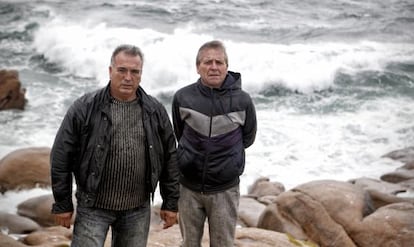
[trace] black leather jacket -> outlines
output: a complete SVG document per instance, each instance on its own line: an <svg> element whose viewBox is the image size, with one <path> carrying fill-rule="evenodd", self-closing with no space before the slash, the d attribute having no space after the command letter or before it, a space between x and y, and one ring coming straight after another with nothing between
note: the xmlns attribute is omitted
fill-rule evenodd
<svg viewBox="0 0 414 247"><path fill-rule="evenodd" d="M98 187L108 154L111 135L111 122L110 107L111 99L108 86L92 93L86 94L75 101L66 114L56 136L51 153L51 169L52 189L55 201L52 208L52 213L60 213L73 211L72 193L73 173L76 183L76 196L78 205L86 207L94 206ZM163 200L162 209L173 211L177 211L177 203L179 195L178 170L176 164L176 141L168 115L164 107L156 99L145 93L144 89L138 88L137 95L143 110L143 123L146 135L147 170L146 179L148 193L154 193L159 181L161 196Z"/></svg>

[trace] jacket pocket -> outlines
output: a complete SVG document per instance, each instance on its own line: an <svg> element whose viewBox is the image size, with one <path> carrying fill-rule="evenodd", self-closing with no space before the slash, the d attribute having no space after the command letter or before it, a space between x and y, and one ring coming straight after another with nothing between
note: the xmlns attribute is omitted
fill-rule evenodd
<svg viewBox="0 0 414 247"><path fill-rule="evenodd" d="M181 174L189 180L197 180L201 181L203 168L204 155L195 150L187 143L179 143L177 150L177 164Z"/></svg>
<svg viewBox="0 0 414 247"><path fill-rule="evenodd" d="M234 147L230 150L228 150L220 154L216 154L209 162L209 168L207 174L208 179L208 183L215 184L224 184L234 180L243 173L244 169L245 159L245 155L243 147Z"/></svg>

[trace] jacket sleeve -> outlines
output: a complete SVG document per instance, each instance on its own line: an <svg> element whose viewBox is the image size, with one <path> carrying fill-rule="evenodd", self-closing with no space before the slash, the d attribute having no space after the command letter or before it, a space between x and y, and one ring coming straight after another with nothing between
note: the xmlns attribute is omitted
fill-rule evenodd
<svg viewBox="0 0 414 247"><path fill-rule="evenodd" d="M73 182L72 173L72 166L74 161L74 157L77 157L78 135L75 117L75 104L70 107L70 108L66 114L57 133L52 147L50 160L51 168L51 174L52 190L55 202L52 207L52 213L59 213L70 212L74 210L72 199L72 186Z"/></svg>
<svg viewBox="0 0 414 247"><path fill-rule="evenodd" d="M243 127L243 143L245 148L247 148L253 144L255 140L257 129L257 121L255 108L251 98L248 94L247 96L248 100L248 103L246 109L246 119L245 124Z"/></svg>
<svg viewBox="0 0 414 247"><path fill-rule="evenodd" d="M171 122L167 113L164 107L162 106L160 111L161 119L161 125L162 130L160 130L162 141L163 148L164 152L164 164L161 164L163 168L160 177L160 193L163 200L162 204L161 209L165 210L174 211L178 211L179 185L179 174L177 165L176 154L176 141Z"/></svg>

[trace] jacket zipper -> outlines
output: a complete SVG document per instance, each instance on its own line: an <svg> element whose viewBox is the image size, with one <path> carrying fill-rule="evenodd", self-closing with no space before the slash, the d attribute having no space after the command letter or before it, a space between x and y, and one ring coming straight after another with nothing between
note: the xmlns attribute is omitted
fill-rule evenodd
<svg viewBox="0 0 414 247"><path fill-rule="evenodd" d="M210 111L209 118L210 116L209 123L209 130L208 139L212 138L211 137L212 131L213 110L214 104L214 89L212 88L210 88L211 98L211 102L212 106L210 107ZM205 159L204 160L202 178L202 188L201 193L202 195L205 191L205 180L207 168L208 161L209 157L209 153L206 153Z"/></svg>

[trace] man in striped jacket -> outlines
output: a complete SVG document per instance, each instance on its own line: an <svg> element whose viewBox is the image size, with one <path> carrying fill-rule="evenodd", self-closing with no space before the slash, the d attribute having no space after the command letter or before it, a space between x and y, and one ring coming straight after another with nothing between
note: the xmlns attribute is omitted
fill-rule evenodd
<svg viewBox="0 0 414 247"><path fill-rule="evenodd" d="M197 71L200 76L198 81L179 90L174 95L172 107L174 130L179 142L177 152L177 162L180 173L180 178L179 219L183 240L182 247L200 247L204 225L207 217L209 225L210 246L217 247L233 247L239 200L239 176L243 173L245 162L245 149L254 143L257 127L255 109L249 94L241 89L241 75L228 70L228 59L224 45L219 41L210 41L201 46L197 54L196 63Z"/></svg>

